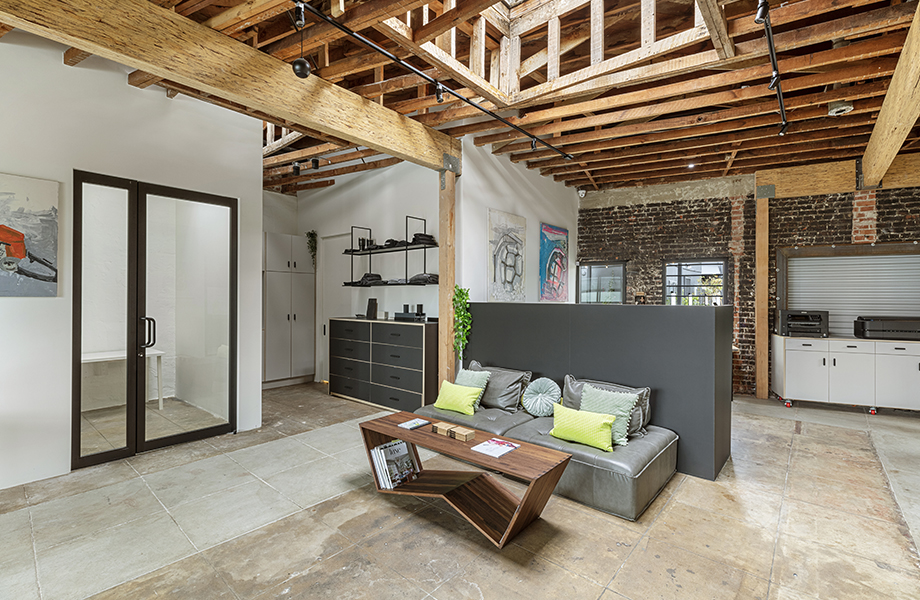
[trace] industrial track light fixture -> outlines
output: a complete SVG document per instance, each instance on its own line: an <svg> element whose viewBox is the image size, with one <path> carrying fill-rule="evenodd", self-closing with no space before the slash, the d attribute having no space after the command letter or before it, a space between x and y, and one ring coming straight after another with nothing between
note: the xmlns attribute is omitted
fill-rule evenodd
<svg viewBox="0 0 920 600"><path fill-rule="evenodd" d="M533 146L540 144L557 153L566 159L571 160L573 156L561 150L508 121L502 117L447 87L417 68L401 59L362 35L339 23L318 9L305 2L297 2L315 16L371 49L377 52L416 75L435 87L435 92L438 102L443 101L443 93L446 92L478 110L529 138Z"/></svg>
<svg viewBox="0 0 920 600"><path fill-rule="evenodd" d="M295 3L295 11L292 19L295 29L299 30L301 35L301 50L300 57L292 61L292 69L296 76L302 79L308 78L312 70L310 64L303 56L303 30L306 24L305 11L305 3L299 1Z"/></svg>
<svg viewBox="0 0 920 600"><path fill-rule="evenodd" d="M778 136L785 136L788 128L788 122L785 109L780 76L769 13L769 5L768 0L759 0L754 20L756 24L762 24L764 26L772 68L772 76L768 88L771 92L775 89L779 105L782 123Z"/></svg>

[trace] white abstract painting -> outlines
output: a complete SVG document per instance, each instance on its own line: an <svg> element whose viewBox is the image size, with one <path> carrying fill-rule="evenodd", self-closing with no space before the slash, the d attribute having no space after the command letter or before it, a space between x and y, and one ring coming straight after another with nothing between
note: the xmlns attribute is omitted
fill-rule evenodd
<svg viewBox="0 0 920 600"><path fill-rule="evenodd" d="M525 293L526 218L489 208L488 289L490 302L524 302L526 298Z"/></svg>
<svg viewBox="0 0 920 600"><path fill-rule="evenodd" d="M58 265L58 207L60 186L59 182L22 177L0 173L0 296L33 297L57 297Z"/></svg>

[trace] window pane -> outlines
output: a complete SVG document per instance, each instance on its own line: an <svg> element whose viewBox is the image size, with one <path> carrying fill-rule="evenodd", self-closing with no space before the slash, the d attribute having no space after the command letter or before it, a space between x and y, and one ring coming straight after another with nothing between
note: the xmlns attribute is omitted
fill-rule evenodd
<svg viewBox="0 0 920 600"><path fill-rule="evenodd" d="M665 285L665 304L671 305L708 306L715 306L723 304L725 263L721 261L700 261L696 262L681 262L666 264L664 269Z"/></svg>
<svg viewBox="0 0 920 600"><path fill-rule="evenodd" d="M590 265L579 267L579 292L578 303L622 303L624 296L624 282L625 268L623 264L614 264L610 265Z"/></svg>

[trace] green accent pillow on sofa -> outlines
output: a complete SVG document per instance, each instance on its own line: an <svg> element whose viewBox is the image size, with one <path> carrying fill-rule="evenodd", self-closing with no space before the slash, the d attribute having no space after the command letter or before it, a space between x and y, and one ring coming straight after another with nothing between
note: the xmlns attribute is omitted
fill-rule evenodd
<svg viewBox="0 0 920 600"><path fill-rule="evenodd" d="M585 383L581 401L581 411L585 411L615 416L616 420L612 427L612 435L613 443L620 445L627 445L630 416L639 399L638 394L634 393L604 390Z"/></svg>
<svg viewBox="0 0 920 600"><path fill-rule="evenodd" d="M474 406L482 390L476 387L469 387L453 384L448 381L443 381L440 392L434 406L436 408L453 411L472 416L475 412Z"/></svg>
<svg viewBox="0 0 920 600"><path fill-rule="evenodd" d="M615 416L583 411L579 411L567 408L560 404L554 404L554 425L550 433L554 437L591 446L609 452L613 450L611 442L612 437L611 428L617 419Z"/></svg>
<svg viewBox="0 0 920 600"><path fill-rule="evenodd" d="M483 393L491 376L491 372L487 371L474 371L466 370L461 368L460 372L456 375L454 384L462 386L479 388L480 392L474 404L474 410L478 410Z"/></svg>

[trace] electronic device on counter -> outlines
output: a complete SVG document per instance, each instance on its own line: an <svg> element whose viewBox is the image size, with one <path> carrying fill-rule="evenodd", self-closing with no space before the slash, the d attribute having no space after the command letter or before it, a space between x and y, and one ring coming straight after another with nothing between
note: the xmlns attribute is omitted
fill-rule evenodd
<svg viewBox="0 0 920 600"><path fill-rule="evenodd" d="M859 316L854 322L854 335L859 338L870 339L905 340L920 340L920 317L867 317Z"/></svg>
<svg viewBox="0 0 920 600"><path fill-rule="evenodd" d="M810 311L777 309L776 330L779 335L799 337L828 337L828 311Z"/></svg>

